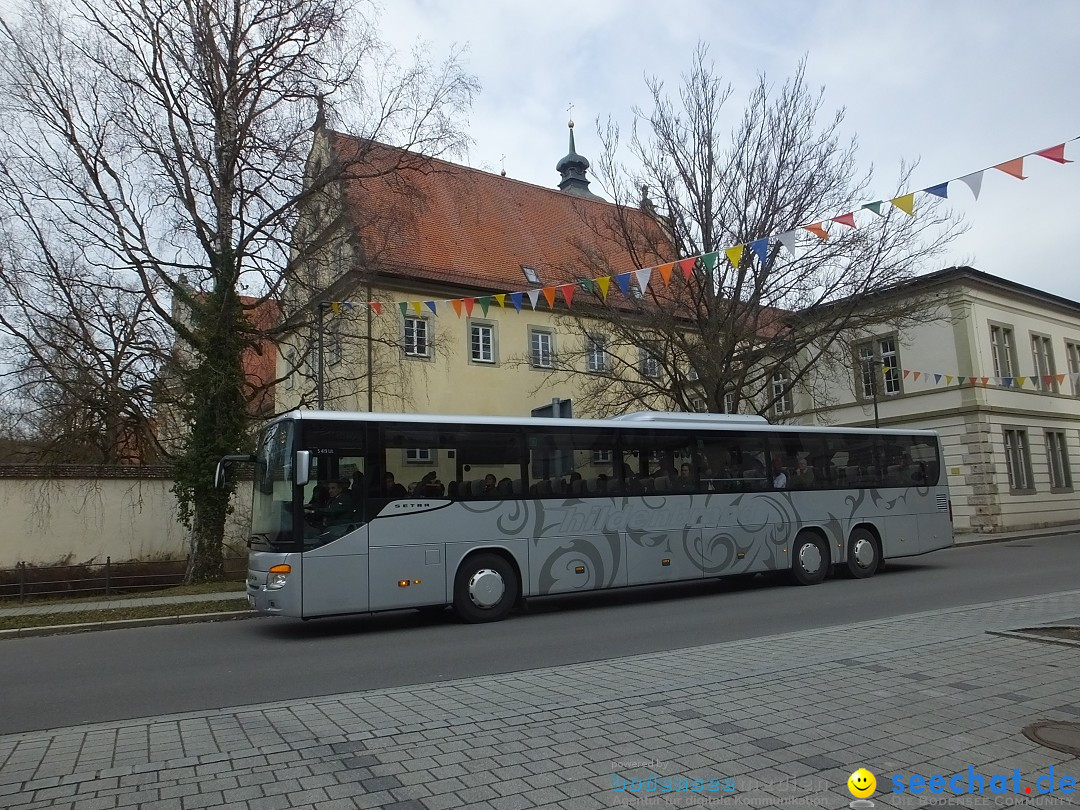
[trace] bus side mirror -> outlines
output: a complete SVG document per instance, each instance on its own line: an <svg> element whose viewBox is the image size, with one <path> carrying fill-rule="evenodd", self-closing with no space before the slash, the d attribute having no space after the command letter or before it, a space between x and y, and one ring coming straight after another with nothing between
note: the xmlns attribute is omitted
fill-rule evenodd
<svg viewBox="0 0 1080 810"><path fill-rule="evenodd" d="M214 489L223 489L225 482L225 462L223 458L217 464L214 476Z"/></svg>
<svg viewBox="0 0 1080 810"><path fill-rule="evenodd" d="M310 451L304 450L296 451L295 464L294 468L295 472L294 477L294 483L299 486L304 486L309 483L311 463L311 455Z"/></svg>

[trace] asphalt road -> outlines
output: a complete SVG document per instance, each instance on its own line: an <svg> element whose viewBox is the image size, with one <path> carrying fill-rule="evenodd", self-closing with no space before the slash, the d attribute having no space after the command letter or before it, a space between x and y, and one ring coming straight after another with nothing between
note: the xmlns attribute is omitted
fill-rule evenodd
<svg viewBox="0 0 1080 810"><path fill-rule="evenodd" d="M462 625L449 613L433 618L411 611L373 616L305 622L277 618L122 630L0 641L0 734L267 702L500 673L695 646L978 603L1076 589L1080 580L1080 534L1048 538L955 548L896 564L870 580L834 579L814 587L797 587L762 578L742 587L717 581L534 600L527 611L495 625Z"/></svg>

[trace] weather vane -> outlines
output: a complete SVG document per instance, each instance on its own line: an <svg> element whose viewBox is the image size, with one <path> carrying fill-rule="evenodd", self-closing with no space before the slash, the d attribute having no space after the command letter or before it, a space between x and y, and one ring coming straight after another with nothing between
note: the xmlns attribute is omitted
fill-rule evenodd
<svg viewBox="0 0 1080 810"><path fill-rule="evenodd" d="M506 176L505 161L506 155L502 153L501 158L501 176Z"/></svg>
<svg viewBox="0 0 1080 810"><path fill-rule="evenodd" d="M569 113L570 118L569 122L569 126L573 128L573 123L572 112L574 104L570 102L567 110Z"/></svg>

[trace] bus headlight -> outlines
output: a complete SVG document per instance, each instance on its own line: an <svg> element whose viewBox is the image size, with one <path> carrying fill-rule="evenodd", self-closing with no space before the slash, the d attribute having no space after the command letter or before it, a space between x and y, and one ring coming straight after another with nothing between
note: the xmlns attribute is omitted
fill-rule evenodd
<svg viewBox="0 0 1080 810"><path fill-rule="evenodd" d="M279 589L286 584L288 575L291 573L291 566L287 564L280 564L269 568L266 589Z"/></svg>

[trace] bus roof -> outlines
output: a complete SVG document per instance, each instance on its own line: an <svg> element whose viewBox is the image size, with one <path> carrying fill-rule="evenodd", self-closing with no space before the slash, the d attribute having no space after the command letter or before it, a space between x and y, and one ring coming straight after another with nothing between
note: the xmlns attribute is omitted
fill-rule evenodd
<svg viewBox="0 0 1080 810"><path fill-rule="evenodd" d="M746 415L704 414L661 412L641 412L602 419L520 417L469 415L413 414L347 411L295 410L280 415L274 421L286 419L342 421L383 422L418 425L426 424L511 426L578 427L609 429L640 427L665 430L685 430L689 428L722 429L733 429L779 433L786 432L810 432L828 434L874 433L938 435L933 430L921 429L826 427L807 425L772 425L762 417Z"/></svg>

